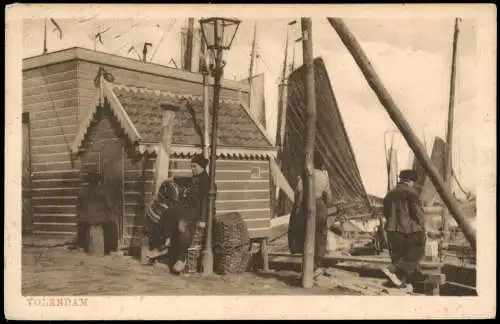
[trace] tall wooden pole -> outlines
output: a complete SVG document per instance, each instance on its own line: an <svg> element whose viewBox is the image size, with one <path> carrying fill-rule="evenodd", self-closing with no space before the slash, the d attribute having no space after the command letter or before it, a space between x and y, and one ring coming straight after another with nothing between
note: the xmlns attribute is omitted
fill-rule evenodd
<svg viewBox="0 0 500 324"><path fill-rule="evenodd" d="M452 177L453 137L454 108L455 98L456 63L457 55L457 46L459 30L459 18L455 18L455 23L453 39L452 60L451 66L450 87L450 92L448 112L447 134L446 147L446 152L444 164L444 179L448 190L452 191ZM447 242L450 236L449 229L449 223L448 221L449 213L447 209L443 207L443 212L442 223L444 235L444 241Z"/></svg>
<svg viewBox="0 0 500 324"><path fill-rule="evenodd" d="M250 91L249 102L249 106L252 111L252 113L254 113L253 108L254 108L252 103L253 95L253 85L252 87L253 79L253 75L255 59L256 36L257 30L257 23L255 20L253 30L253 38L251 47L250 62L248 76L249 87Z"/></svg>
<svg viewBox="0 0 500 324"><path fill-rule="evenodd" d="M313 58L312 35L312 23L311 18L301 18L301 24L303 43L303 63L305 67L305 79L306 109L306 133L304 170L303 177L304 181L306 212L306 231L304 247L302 284L304 288L312 288L313 284L315 248L316 212L316 207L314 194L313 159L315 144L316 116L316 104L315 81Z"/></svg>
<svg viewBox="0 0 500 324"><path fill-rule="evenodd" d="M277 119L276 142L276 147L278 148L278 152L276 162L280 169L283 164L283 159L284 141L286 124L287 106L287 75L288 65L287 61L288 59L289 37L290 26L296 23L296 20L287 24L286 34L284 56L283 63L283 67L280 84L278 90L278 108ZM275 205L273 207L275 214L279 214L281 210L280 195L280 187L276 184L274 192L274 201Z"/></svg>
<svg viewBox="0 0 500 324"><path fill-rule="evenodd" d="M450 211L460 228L471 245L473 249L476 249L476 231L469 223L466 216L461 209L460 206L450 191L446 186L436 167L431 160L418 138L412 130L410 126L376 73L369 60L354 36L349 30L342 19L336 18L327 18L329 22L336 31L340 38L351 54L371 87L395 124L399 129L417 158L422 165L435 187L446 206Z"/></svg>
<svg viewBox="0 0 500 324"><path fill-rule="evenodd" d="M190 71L191 71L192 61L193 43L194 23L194 18L188 18L187 40L186 43L186 50L184 54L185 70Z"/></svg>
<svg viewBox="0 0 500 324"><path fill-rule="evenodd" d="M390 146L391 147L387 148L386 140L386 136L388 132L387 130L385 133L384 131L384 148L386 156L386 160L387 182L387 192L389 192L392 188L392 175L394 170L393 161L393 154L394 132L392 133L391 138Z"/></svg>
<svg viewBox="0 0 500 324"><path fill-rule="evenodd" d="M281 166L281 156L283 148L284 143L284 139L286 119L286 79L287 65L287 61L289 42L289 29L287 28L284 54L283 67L280 86L279 87L278 107L277 122L278 127L277 132L276 144L279 150L278 155L278 165Z"/></svg>
<svg viewBox="0 0 500 324"><path fill-rule="evenodd" d="M48 52L47 47L47 20L45 17L44 22L44 30L43 47L43 54L46 54Z"/></svg>
<svg viewBox="0 0 500 324"><path fill-rule="evenodd" d="M147 42L145 42L143 48L143 59L142 57L143 62L147 62L147 58L148 46L152 46L152 44Z"/></svg>
<svg viewBox="0 0 500 324"><path fill-rule="evenodd" d="M256 38L257 28L257 22L254 23L253 32L253 38L251 48L251 55L249 69L249 74L248 72L249 78L250 83L253 75L253 69L255 57Z"/></svg>

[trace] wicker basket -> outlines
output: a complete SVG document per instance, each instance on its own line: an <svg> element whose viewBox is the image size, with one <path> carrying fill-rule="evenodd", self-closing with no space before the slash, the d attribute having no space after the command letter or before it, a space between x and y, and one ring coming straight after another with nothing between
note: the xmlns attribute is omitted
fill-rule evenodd
<svg viewBox="0 0 500 324"><path fill-rule="evenodd" d="M250 251L251 245L248 230L245 222L240 213L231 213L217 216L214 219L214 271L221 274L232 273L240 273L245 272L251 255Z"/></svg>

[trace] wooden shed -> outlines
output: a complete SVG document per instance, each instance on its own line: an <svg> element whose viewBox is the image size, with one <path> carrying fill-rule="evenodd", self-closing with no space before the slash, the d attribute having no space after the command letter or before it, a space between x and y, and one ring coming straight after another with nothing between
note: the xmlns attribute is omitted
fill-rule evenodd
<svg viewBox="0 0 500 324"><path fill-rule="evenodd" d="M81 175L90 170L97 170L103 175L116 209L119 247L124 248L140 245L140 234L145 215L144 206L153 194L158 172L156 158L162 146L165 111L174 112L171 122L171 137L168 149L168 176L190 175L189 161L192 155L201 152L203 121L203 113L201 75L82 49L72 49L25 61L23 105L30 114L30 145L32 193L34 232L75 236L76 197L82 185ZM216 204L217 213L239 211L247 222L252 239L265 239L270 235L270 160L277 153L261 126L252 118L246 105L248 98L247 88L239 83L227 81L223 85L220 113L216 168L218 192ZM41 90L34 91L37 84Z"/></svg>

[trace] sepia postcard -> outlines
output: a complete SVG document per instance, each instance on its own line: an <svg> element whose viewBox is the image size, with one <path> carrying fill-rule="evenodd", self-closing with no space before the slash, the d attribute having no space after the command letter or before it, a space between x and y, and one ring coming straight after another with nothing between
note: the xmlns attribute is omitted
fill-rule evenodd
<svg viewBox="0 0 500 324"><path fill-rule="evenodd" d="M463 319L496 318L496 9L493 4L350 5L260 4L137 5L126 4L13 4L6 7L5 171L4 304L6 319L44 320L337 319Z"/></svg>

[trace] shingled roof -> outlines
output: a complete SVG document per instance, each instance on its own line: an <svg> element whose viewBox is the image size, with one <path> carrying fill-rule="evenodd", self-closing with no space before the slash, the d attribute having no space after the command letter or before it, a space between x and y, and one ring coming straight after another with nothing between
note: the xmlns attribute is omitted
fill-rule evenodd
<svg viewBox="0 0 500 324"><path fill-rule="evenodd" d="M112 83L103 80L104 96L109 101L111 109L127 135L134 144L138 144L144 149L154 151L161 138L161 126L163 114L163 105L178 107L179 109L175 114L174 127L172 137L172 144L176 146L184 146L187 153L202 145L204 119L202 98L200 97ZM218 152L226 148L230 149L231 154L241 154L240 150L244 150L246 155L262 155L262 151L269 151L265 155L273 154L275 150L262 127L254 120L245 106L240 101L222 100L219 107L218 134L217 138ZM98 107L92 107L87 118L83 122L73 144L73 150L77 152ZM209 108L210 119L212 114L212 105L210 101Z"/></svg>

